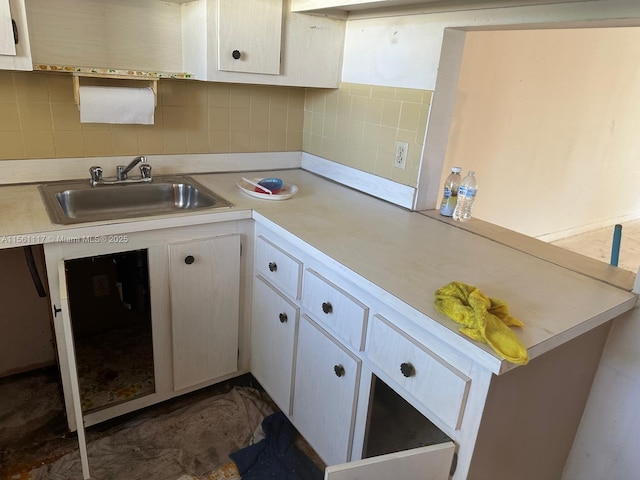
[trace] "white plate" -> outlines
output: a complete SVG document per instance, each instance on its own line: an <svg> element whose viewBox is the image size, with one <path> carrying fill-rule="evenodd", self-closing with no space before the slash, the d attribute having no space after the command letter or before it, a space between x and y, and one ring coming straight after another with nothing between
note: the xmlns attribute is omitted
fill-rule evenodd
<svg viewBox="0 0 640 480"><path fill-rule="evenodd" d="M242 180L235 184L245 193L253 197L264 200L277 201L289 199L298 192L298 187L287 183L283 181L283 186L279 193L275 194L262 193L256 192L254 186ZM263 179L261 178L252 178L251 180L257 183Z"/></svg>

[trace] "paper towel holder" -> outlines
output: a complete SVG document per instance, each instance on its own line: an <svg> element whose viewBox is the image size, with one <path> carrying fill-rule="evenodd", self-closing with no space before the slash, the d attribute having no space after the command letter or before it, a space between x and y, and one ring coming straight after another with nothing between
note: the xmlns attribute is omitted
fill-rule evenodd
<svg viewBox="0 0 640 480"><path fill-rule="evenodd" d="M85 73L73 73L74 102L78 105L80 104L80 96L79 92L80 88L80 77L95 79L92 83L96 85L96 81L101 85L106 85L113 84L113 86L122 85L123 81L133 81L138 82L142 81L148 83L148 87L154 92L155 104L157 107L157 88L158 78L150 78L137 76L121 75L109 75Z"/></svg>

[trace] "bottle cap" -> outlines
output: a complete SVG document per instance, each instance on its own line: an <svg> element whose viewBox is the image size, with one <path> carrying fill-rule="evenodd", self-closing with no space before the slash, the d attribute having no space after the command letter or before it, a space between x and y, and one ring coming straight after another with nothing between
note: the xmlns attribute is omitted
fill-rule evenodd
<svg viewBox="0 0 640 480"><path fill-rule="evenodd" d="M453 167L452 166L451 171L455 173L459 173L463 170L459 167Z"/></svg>

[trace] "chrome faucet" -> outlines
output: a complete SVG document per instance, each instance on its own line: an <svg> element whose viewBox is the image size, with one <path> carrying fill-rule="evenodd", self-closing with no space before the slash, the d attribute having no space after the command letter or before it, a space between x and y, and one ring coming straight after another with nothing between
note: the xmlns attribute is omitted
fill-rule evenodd
<svg viewBox="0 0 640 480"><path fill-rule="evenodd" d="M126 167L119 164L116 168L116 178L121 181L128 179L128 172L139 163L146 164L147 160L145 156L136 156ZM141 177L142 175L142 169L141 171Z"/></svg>
<svg viewBox="0 0 640 480"><path fill-rule="evenodd" d="M90 181L91 186L104 185L111 185L125 183L133 183L150 182L152 181L151 170L151 165L148 164L146 156L137 156L126 166L120 165L116 166L116 176L113 178L103 178L103 169L99 166L92 166L89 170L91 178ZM140 177L136 178L128 178L128 172L140 163Z"/></svg>

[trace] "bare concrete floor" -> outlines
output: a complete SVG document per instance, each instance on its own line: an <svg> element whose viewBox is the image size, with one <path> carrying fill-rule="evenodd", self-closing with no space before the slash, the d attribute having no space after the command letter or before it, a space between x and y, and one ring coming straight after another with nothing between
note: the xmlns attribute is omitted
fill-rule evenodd
<svg viewBox="0 0 640 480"><path fill-rule="evenodd" d="M611 253L613 241L614 227L609 227L577 235L558 240L550 243L566 249L604 262L609 264L611 260ZM619 254L618 267L636 273L640 265L640 219L632 222L622 223L622 229L621 244Z"/></svg>

